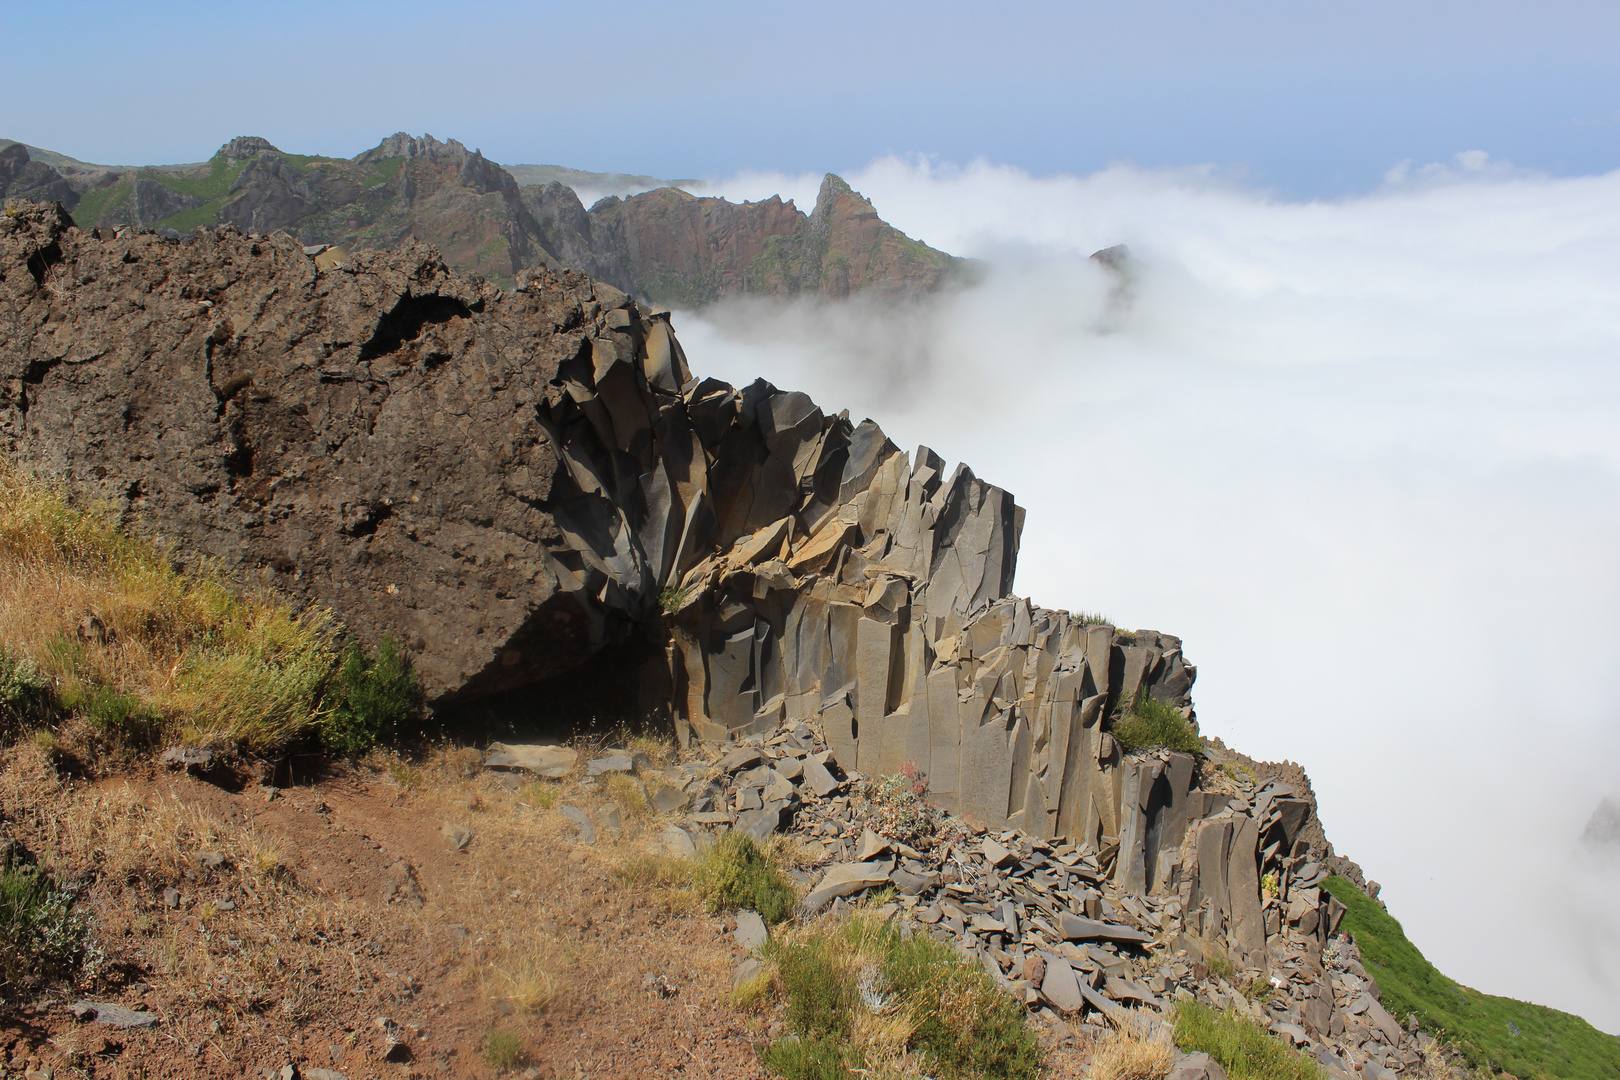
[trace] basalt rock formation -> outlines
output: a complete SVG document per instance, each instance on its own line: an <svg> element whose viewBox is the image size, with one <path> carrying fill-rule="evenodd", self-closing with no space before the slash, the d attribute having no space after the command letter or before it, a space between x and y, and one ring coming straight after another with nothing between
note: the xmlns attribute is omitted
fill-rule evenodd
<svg viewBox="0 0 1620 1080"><path fill-rule="evenodd" d="M828 840L836 863L810 885L818 906L881 883L898 887L919 923L944 928L1030 1006L1074 1013L1166 998L1175 986L1254 1012L1237 988L1265 976L1284 989L1258 1016L1339 1074L1413 1064L1418 1042L1382 1009L1349 944L1332 938L1344 908L1320 888L1331 870L1377 893L1325 840L1308 782L1297 766L1255 766L1212 743L1206 755L1126 749L1110 732L1120 713L1145 696L1192 717L1193 670L1174 636L1102 625L1012 595L1022 513L1009 494L923 448L906 455L877 428L760 381L741 389L694 375L665 315L648 314L621 291L577 273L525 272L510 291L453 273L431 248L416 243L333 261L282 234L256 238L232 226L200 231L184 242L147 233L78 229L62 207L23 204L0 216L0 441L19 465L96 490L185 558L210 557L248 581L334 608L357 636L405 640L439 708L557 680L615 643L641 642L640 667L621 673L688 743L728 748L712 765L660 777L655 804L692 810L674 845L697 846L712 828L809 831ZM925 777L931 799L971 832L926 853L898 839L847 837L854 780L893 773ZM506 767L547 758L509 747L497 755Z"/></svg>
<svg viewBox="0 0 1620 1080"><path fill-rule="evenodd" d="M869 290L885 297L922 295L962 275L966 263L909 238L880 219L872 205L836 176L827 175L812 215L778 199L736 204L667 187L623 198L611 196L586 209L573 189L558 181L522 188L510 172L456 141L398 133L350 160L287 154L260 137L237 137L200 166L127 169L36 162L25 145L13 142L0 151L0 196L62 202L84 227L131 225L176 236L200 225L230 224L252 234L286 230L306 246L324 244L348 251L392 249L414 240L433 244L450 267L488 277L507 287L523 269L576 269L657 304L697 306L734 294L844 296Z"/></svg>

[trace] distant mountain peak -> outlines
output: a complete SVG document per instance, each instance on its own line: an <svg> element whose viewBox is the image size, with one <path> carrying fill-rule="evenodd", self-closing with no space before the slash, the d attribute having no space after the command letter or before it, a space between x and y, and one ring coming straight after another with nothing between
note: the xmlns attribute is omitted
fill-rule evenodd
<svg viewBox="0 0 1620 1080"><path fill-rule="evenodd" d="M257 136L237 136L222 146L215 156L223 156L228 164L234 164L241 161L251 160L265 153L278 154L282 152L268 140Z"/></svg>

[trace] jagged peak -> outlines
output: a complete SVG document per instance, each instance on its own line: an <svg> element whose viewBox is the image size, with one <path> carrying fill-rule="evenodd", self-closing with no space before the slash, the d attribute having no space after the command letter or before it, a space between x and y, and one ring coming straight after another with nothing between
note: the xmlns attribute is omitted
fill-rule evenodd
<svg viewBox="0 0 1620 1080"><path fill-rule="evenodd" d="M837 202L842 199L851 200L858 204L857 208L859 212L876 213L875 208L871 202L847 183L842 177L830 172L825 174L819 190L814 209L811 216L824 219L830 213Z"/></svg>
<svg viewBox="0 0 1620 1080"><path fill-rule="evenodd" d="M382 140L377 146L357 156L355 160L360 161L382 160L396 157L437 159L443 157L481 156L481 152L470 151L455 138L442 142L426 132L417 137L401 130Z"/></svg>
<svg viewBox="0 0 1620 1080"><path fill-rule="evenodd" d="M258 136L238 136L223 145L215 156L222 156L230 163L254 158L265 153L282 153L279 149L268 140Z"/></svg>

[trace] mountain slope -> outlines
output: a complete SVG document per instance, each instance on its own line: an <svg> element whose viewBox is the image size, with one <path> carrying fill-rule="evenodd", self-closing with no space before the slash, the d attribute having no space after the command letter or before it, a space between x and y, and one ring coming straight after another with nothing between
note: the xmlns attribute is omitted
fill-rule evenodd
<svg viewBox="0 0 1620 1080"><path fill-rule="evenodd" d="M964 262L911 239L881 220L870 203L830 173L810 216L777 198L740 205L664 186L624 198L607 197L587 210L569 183L632 186L654 178L584 173L555 166L517 166L521 176L550 182L523 187L512 173L456 141L398 133L351 159L289 154L258 137L233 138L205 164L130 169L96 166L13 143L0 150L0 197L63 202L80 226L133 226L182 233L201 225L230 224L250 233L289 232L306 245L330 244L348 251L395 248L411 239L432 243L451 266L509 285L523 268L575 268L657 304L696 306L739 293L778 296L812 294L837 298L872 289L883 296L908 296L935 290L961 272Z"/></svg>
<svg viewBox="0 0 1620 1080"><path fill-rule="evenodd" d="M1578 1016L1543 1006L1479 992L1452 981L1437 970L1406 937L1399 922L1351 882L1333 876L1323 886L1347 908L1342 926L1352 934L1368 971L1376 979L1385 1009L1398 1018L1416 1015L1422 1028L1455 1043L1472 1068L1486 1067L1525 1078L1554 1077L1560 1080L1607 1080L1620 1075L1620 1038L1605 1034Z"/></svg>

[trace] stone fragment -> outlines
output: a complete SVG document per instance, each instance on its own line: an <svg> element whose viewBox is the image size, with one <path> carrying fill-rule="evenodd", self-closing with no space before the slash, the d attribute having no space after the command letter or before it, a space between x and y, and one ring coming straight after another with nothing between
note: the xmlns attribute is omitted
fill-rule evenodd
<svg viewBox="0 0 1620 1080"><path fill-rule="evenodd" d="M514 744L492 743L490 747L491 752L485 760L485 768L501 770L521 770L545 779L559 779L567 775L577 764L579 755L577 751L569 747L555 744Z"/></svg>
<svg viewBox="0 0 1620 1080"><path fill-rule="evenodd" d="M825 797L837 790L842 785L822 763L818 762L812 758L805 761L803 769L803 780L805 785L818 796Z"/></svg>
<svg viewBox="0 0 1620 1080"><path fill-rule="evenodd" d="M996 867L1004 867L1016 860L1014 854L1009 850L993 840L986 838L982 843L981 851L987 862Z"/></svg>
<svg viewBox="0 0 1620 1080"><path fill-rule="evenodd" d="M568 804L561 808L560 813L575 825L580 841L586 844L594 844L596 840L596 830L588 814L576 806Z"/></svg>
<svg viewBox="0 0 1620 1080"><path fill-rule="evenodd" d="M737 830L748 835L758 842L765 843L780 827L782 815L781 810L774 806L766 806L758 809L748 810L737 815L735 826Z"/></svg>
<svg viewBox="0 0 1620 1080"><path fill-rule="evenodd" d="M441 827L441 833L451 850L462 851L468 847L473 836L472 830L464 825L445 820Z"/></svg>
<svg viewBox="0 0 1620 1080"><path fill-rule="evenodd" d="M661 813L674 813L686 808L690 801L690 796L680 789L665 783L655 784L649 795L649 799L654 808Z"/></svg>
<svg viewBox="0 0 1620 1080"><path fill-rule="evenodd" d="M765 970L765 965L758 959L751 956L741 961L734 970L732 983L733 989L739 988L749 980Z"/></svg>
<svg viewBox="0 0 1620 1080"><path fill-rule="evenodd" d="M865 828L861 836L856 857L857 861L868 861L890 851L891 845L887 839L879 835L870 828Z"/></svg>
<svg viewBox="0 0 1620 1080"><path fill-rule="evenodd" d="M1044 958L1044 970L1040 988L1041 995L1054 1008L1063 1013L1073 1013L1082 1010L1085 1000L1080 988L1080 981L1067 961L1060 957L1048 956Z"/></svg>
<svg viewBox="0 0 1620 1080"><path fill-rule="evenodd" d="M818 913L834 899L886 883L890 880L892 867L890 863L883 861L870 863L853 862L837 864L829 868L812 890L805 896L800 905L802 912L807 915Z"/></svg>
<svg viewBox="0 0 1620 1080"><path fill-rule="evenodd" d="M643 755L619 751L610 753L588 761L586 769L586 775L593 778L608 773L637 773L650 766L650 761Z"/></svg>
<svg viewBox="0 0 1620 1080"><path fill-rule="evenodd" d="M165 906L171 909L178 909L181 902L181 895L178 890L171 886L165 888L163 892L163 899Z"/></svg>
<svg viewBox="0 0 1620 1080"><path fill-rule="evenodd" d="M1175 1062L1164 1080L1228 1080L1228 1076L1223 1069L1209 1054L1200 1052L1181 1056Z"/></svg>
<svg viewBox="0 0 1620 1080"><path fill-rule="evenodd" d="M139 1029L155 1027L161 1020L156 1013L135 1010L116 1004L85 1000L77 1002L72 1008L75 1018L84 1021L94 1021L118 1028Z"/></svg>
<svg viewBox="0 0 1620 1080"><path fill-rule="evenodd" d="M660 833L660 839L666 851L675 858L695 858L697 854L696 846L690 834L684 829L677 825L671 824Z"/></svg>
<svg viewBox="0 0 1620 1080"><path fill-rule="evenodd" d="M733 935L738 945L747 950L751 951L764 947L769 937L768 928L760 915L755 912L744 909L737 912L737 925Z"/></svg>
<svg viewBox="0 0 1620 1080"><path fill-rule="evenodd" d="M1061 915L1061 930L1065 939L1081 941L1109 941L1125 943L1144 943L1152 941L1152 936L1126 926L1086 918L1066 912Z"/></svg>

